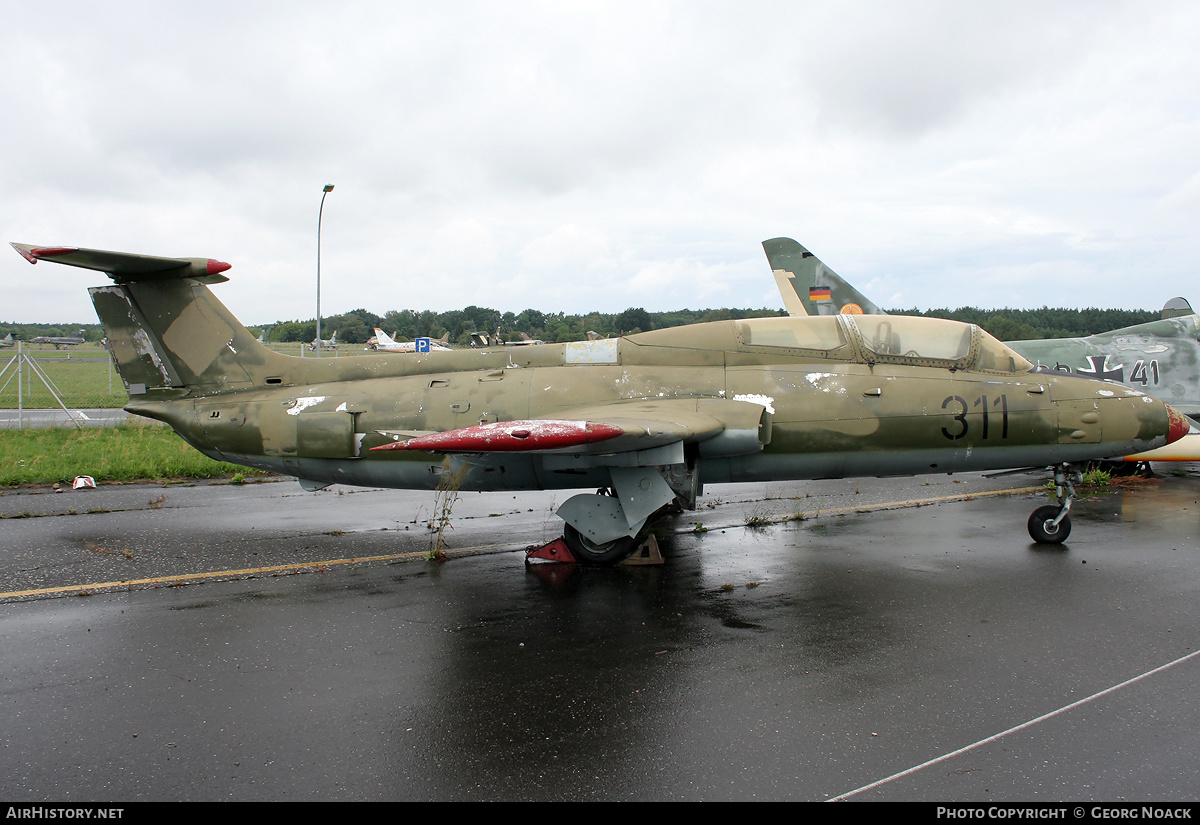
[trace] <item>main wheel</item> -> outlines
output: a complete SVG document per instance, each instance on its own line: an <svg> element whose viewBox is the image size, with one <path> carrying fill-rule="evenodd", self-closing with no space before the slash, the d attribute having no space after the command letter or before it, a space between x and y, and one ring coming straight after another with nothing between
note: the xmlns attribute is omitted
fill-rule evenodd
<svg viewBox="0 0 1200 825"><path fill-rule="evenodd" d="M583 563L598 564L613 564L627 557L635 548L635 537L623 536L606 543L596 544L567 523L564 527L564 539L568 547L577 560Z"/></svg>
<svg viewBox="0 0 1200 825"><path fill-rule="evenodd" d="M1053 505L1046 505L1038 508L1032 513L1028 521L1028 530L1030 535L1036 543L1049 544L1062 543L1069 536L1071 529L1069 516L1064 517L1057 525L1053 525L1053 521L1061 508Z"/></svg>

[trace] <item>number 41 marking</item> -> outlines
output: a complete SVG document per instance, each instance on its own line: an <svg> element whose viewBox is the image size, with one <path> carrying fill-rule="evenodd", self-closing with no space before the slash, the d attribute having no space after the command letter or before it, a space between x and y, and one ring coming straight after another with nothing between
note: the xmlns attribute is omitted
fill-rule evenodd
<svg viewBox="0 0 1200 825"><path fill-rule="evenodd" d="M1139 383L1144 386L1150 383L1157 385L1160 379L1159 366L1157 360L1153 359L1148 362L1142 360L1138 360L1135 365L1130 376L1129 381Z"/></svg>

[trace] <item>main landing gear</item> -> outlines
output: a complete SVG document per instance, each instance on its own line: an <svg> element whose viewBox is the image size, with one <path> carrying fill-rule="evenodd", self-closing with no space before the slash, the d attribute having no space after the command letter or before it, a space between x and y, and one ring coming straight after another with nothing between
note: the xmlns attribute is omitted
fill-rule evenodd
<svg viewBox="0 0 1200 825"><path fill-rule="evenodd" d="M563 543L575 561L590 564L615 564L634 553L642 543L639 539L649 518L676 502L693 505L700 486L695 471L685 463L682 443L677 441L672 452L661 465L614 467L608 469L612 484L592 494L580 494L568 499L556 512L565 522ZM652 450L638 453L647 461L653 458ZM673 470L674 465L679 465L679 472Z"/></svg>
<svg viewBox="0 0 1200 825"><path fill-rule="evenodd" d="M526 562L541 560L573 564L612 565L616 564L635 565L663 565L664 559L654 534L635 537L624 537L602 545L597 545L573 527L566 525L563 536L541 546L529 546L526 551Z"/></svg>
<svg viewBox="0 0 1200 825"><path fill-rule="evenodd" d="M1056 492L1060 505L1044 505L1034 510L1028 521L1028 532L1035 542L1042 544L1053 544L1062 543L1070 535L1071 525L1068 513L1073 502L1076 498L1074 484L1082 481L1081 472L1072 470L1066 463L1054 466L1054 477ZM1064 486L1067 493L1064 497Z"/></svg>
<svg viewBox="0 0 1200 825"><path fill-rule="evenodd" d="M593 541L570 524L565 524L563 539L575 558L583 563L596 564L612 564L622 560L632 552L636 543L636 536L621 536L608 542L598 543Z"/></svg>

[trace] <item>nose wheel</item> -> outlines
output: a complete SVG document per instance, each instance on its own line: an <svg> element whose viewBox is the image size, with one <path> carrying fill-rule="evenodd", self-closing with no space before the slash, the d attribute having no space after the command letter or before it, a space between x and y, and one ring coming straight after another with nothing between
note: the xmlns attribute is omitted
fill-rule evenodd
<svg viewBox="0 0 1200 825"><path fill-rule="evenodd" d="M1053 544L1062 543L1069 536L1071 529L1071 522L1066 513L1060 513L1063 508L1053 505L1046 505L1037 508L1031 515L1028 521L1028 532L1035 542L1042 544Z"/></svg>
<svg viewBox="0 0 1200 825"><path fill-rule="evenodd" d="M1034 510L1027 523L1028 532L1033 540L1040 544L1058 544L1066 540L1071 530L1071 524L1068 513L1073 502L1076 498L1074 484L1083 480L1080 472L1072 470L1068 464L1061 464L1054 467L1054 476L1057 497L1061 505L1044 505Z"/></svg>

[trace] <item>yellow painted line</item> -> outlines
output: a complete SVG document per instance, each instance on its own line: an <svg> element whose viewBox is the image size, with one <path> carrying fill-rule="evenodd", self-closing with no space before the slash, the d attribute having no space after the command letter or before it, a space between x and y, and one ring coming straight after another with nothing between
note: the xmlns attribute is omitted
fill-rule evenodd
<svg viewBox="0 0 1200 825"><path fill-rule="evenodd" d="M0 592L0 599L73 592L80 593L119 588L159 584L172 585L224 577L235 577L293 571L366 562L426 558L428 551L404 553L289 564L285 565L185 574L109 582L92 583L17 591ZM445 548L446 555L465 554L495 548L503 545L487 545L456 550Z"/></svg>

